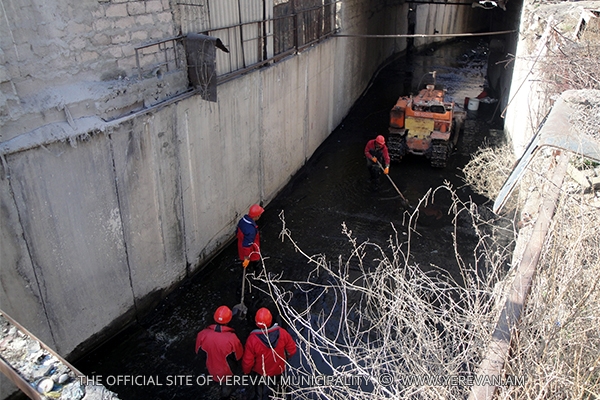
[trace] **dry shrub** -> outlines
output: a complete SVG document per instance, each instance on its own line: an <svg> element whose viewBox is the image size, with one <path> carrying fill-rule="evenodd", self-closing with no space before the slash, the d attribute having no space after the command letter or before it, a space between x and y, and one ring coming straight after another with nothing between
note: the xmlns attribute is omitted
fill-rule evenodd
<svg viewBox="0 0 600 400"><path fill-rule="evenodd" d="M289 375L307 381L287 387L286 391L295 399L321 398L326 399L431 398L462 399L469 391L468 377L473 377L500 310L500 294L510 252L493 241L488 220L480 218L474 204L461 202L448 186L436 190L449 190L453 196L455 220L468 221L480 239L473 251L473 264L467 264L458 253L455 234L455 261L461 276L453 276L440 266L426 271L412 262L409 252L411 241L416 240L410 228L406 236L396 232L385 246L369 242L358 243L347 226L343 225L343 232L352 246L351 254L328 257L322 254L306 255L293 240L282 215L282 239L291 241L299 252L314 268L303 281L287 281L284 276L269 275L265 269L256 279L264 283L259 285L274 301L282 318L298 338L300 365L288 368ZM327 384L311 384L309 377L321 375L338 378ZM415 214L407 215L406 225L413 226Z"/></svg>
<svg viewBox="0 0 600 400"><path fill-rule="evenodd" d="M505 181L508 177L515 163L515 159L510 144L505 144L498 147L483 147L479 149L472 155L471 159L463 169L464 179L476 193L483 195L490 199L495 199L502 187ZM489 172L494 170L494 174Z"/></svg>
<svg viewBox="0 0 600 400"><path fill-rule="evenodd" d="M561 93L566 90L575 89L600 89L600 46L598 42L599 36L597 32L600 23L598 18L593 18L578 39L574 40L554 30L552 40L548 46L548 52L542 63L541 69L542 75L549 86L547 90L550 93Z"/></svg>
<svg viewBox="0 0 600 400"><path fill-rule="evenodd" d="M571 190L576 185L567 178L562 187L561 195L526 306L517 331L513 336L511 357L504 366L507 375L527 376L526 385L501 387L498 398L506 399L600 399L600 214L594 192L588 193L582 188ZM547 46L548 52L539 64L546 98L554 98L566 90L581 90L578 103L569 104L574 110L569 121L574 134L600 140L600 48L598 44L600 19L594 18L577 42L555 32ZM511 162L504 155L513 153L510 149L486 148L480 150L464 170L467 182L478 192L492 199L496 196L510 169ZM546 154L541 154L532 163L517 192L517 197L524 197L531 192L538 191L544 182L549 160ZM588 160L573 157L573 164L580 169L596 166ZM500 171L498 179L489 178L489 171ZM523 205L522 201L513 202L510 206L519 208Z"/></svg>
<svg viewBox="0 0 600 400"><path fill-rule="evenodd" d="M587 90L578 92L577 101L570 104L570 107L574 110L573 114L569 117L569 122L572 130L577 135L583 135L595 140L600 141L600 90Z"/></svg>
<svg viewBox="0 0 600 400"><path fill-rule="evenodd" d="M513 335L512 356L505 366L506 375L527 377L525 386L502 386L499 398L540 399L555 399L574 398L589 399L600 398L600 211L596 205L595 193L589 193L576 185L567 175L561 191L561 197L545 244L531 292L516 335ZM495 193L483 171L498 170L506 165L505 160L494 155L500 149L482 149L468 166L466 176L469 184L478 190L490 195ZM542 192L542 185L547 181L545 173L553 161L549 154L542 152L532 161L520 185L523 193ZM597 126L598 121L590 121L590 110L598 110L597 106L585 101L577 105L571 123L578 132L587 134ZM586 165L590 163L573 156L571 161L577 165ZM472 165L477 167L474 174Z"/></svg>

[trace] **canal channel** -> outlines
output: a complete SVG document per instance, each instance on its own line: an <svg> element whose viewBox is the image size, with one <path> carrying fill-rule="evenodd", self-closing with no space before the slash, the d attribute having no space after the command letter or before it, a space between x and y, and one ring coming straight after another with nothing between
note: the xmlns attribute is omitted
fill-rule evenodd
<svg viewBox="0 0 600 400"><path fill-rule="evenodd" d="M264 264L269 272L281 274L289 279L303 279L312 268L290 243L281 239L282 216L296 243L306 254L324 254L332 260L350 249L341 225L346 225L358 242L367 240L384 247L393 234L406 235L409 228L400 197L390 182L383 178L377 192L370 187L363 152L366 142L379 134L387 135L389 112L399 95L416 92L417 87L432 79L430 72L436 71L436 83L447 87L449 95L460 108L465 108L465 97L477 97L486 87L486 71L489 39L478 38L458 41L424 49L420 53L399 57L383 66L347 116L276 198L267 205L259 223ZM137 322L75 364L87 377L97 378L122 399L154 399L213 398L214 392L206 386L185 380L187 376L199 377L203 372L194 352L196 333L211 323L214 310L222 304L232 307L240 301L242 271L235 243L231 243L199 272L171 293L153 312ZM481 102L478 111L469 111L457 146L444 169L433 168L424 157L408 155L400 163L392 163L389 176L414 208L427 193L448 182L460 199L486 205L490 200L472 192L462 179L461 169L480 146L500 142L502 125L497 104L492 100L488 103ZM454 224L452 215L448 213L452 200L446 191L439 191L434 202L424 209L416 223L411 252L412 261L426 270L433 265L452 272L456 265L453 242ZM467 260L477 239L466 224L458 229L460 248ZM245 293L250 318L259 306L270 306L270 301L256 289ZM242 343L254 326L249 318L233 322ZM139 382L118 380L118 376L142 377Z"/></svg>

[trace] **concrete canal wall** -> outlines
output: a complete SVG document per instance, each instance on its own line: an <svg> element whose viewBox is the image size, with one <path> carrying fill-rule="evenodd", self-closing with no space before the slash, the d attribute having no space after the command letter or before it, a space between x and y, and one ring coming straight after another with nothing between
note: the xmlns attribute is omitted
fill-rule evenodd
<svg viewBox="0 0 600 400"><path fill-rule="evenodd" d="M0 124L0 307L64 357L76 357L152 307L184 278L196 272L233 237L237 221L256 201L267 205L342 120L368 84L375 71L386 59L405 49L405 39L328 38L280 60L218 84L218 100L212 103L189 91L184 67L168 71L157 70L139 82L131 42L171 35L181 29L177 10L167 1L18 2L4 0L0 28ZM340 30L352 33L407 33L408 4L381 7L378 1L343 1L338 11ZM455 7L455 13L468 15L453 26L456 31L483 30L482 21L470 7ZM15 390L3 380L1 398ZM430 21L426 17L417 24L416 31Z"/></svg>

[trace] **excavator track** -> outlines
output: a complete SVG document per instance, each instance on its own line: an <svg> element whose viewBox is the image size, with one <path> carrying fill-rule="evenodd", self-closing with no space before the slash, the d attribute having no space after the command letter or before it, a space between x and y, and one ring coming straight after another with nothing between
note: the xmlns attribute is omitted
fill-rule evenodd
<svg viewBox="0 0 600 400"><path fill-rule="evenodd" d="M432 166L435 167L442 168L446 167L447 160L450 154L450 142L439 140L432 140L431 156L430 161Z"/></svg>
<svg viewBox="0 0 600 400"><path fill-rule="evenodd" d="M392 162L400 162L406 153L406 145L404 140L404 136L396 134L392 134L394 135L390 135L387 141L388 153Z"/></svg>

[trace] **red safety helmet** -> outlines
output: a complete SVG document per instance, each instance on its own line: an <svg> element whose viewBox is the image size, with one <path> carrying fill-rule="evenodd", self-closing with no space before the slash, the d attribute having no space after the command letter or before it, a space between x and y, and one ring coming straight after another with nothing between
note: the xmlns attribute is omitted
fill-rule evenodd
<svg viewBox="0 0 600 400"><path fill-rule="evenodd" d="M226 324L230 322L232 318L232 312L230 308L224 305L217 308L217 309L214 314L214 320L219 324Z"/></svg>
<svg viewBox="0 0 600 400"><path fill-rule="evenodd" d="M248 215L253 219L261 215L264 211L264 210L260 205L256 204L255 204L250 207Z"/></svg>
<svg viewBox="0 0 600 400"><path fill-rule="evenodd" d="M377 144L380 144L378 145L383 146L385 143L385 139L382 135L378 135L375 140Z"/></svg>
<svg viewBox="0 0 600 400"><path fill-rule="evenodd" d="M267 329L271 326L272 320L272 315L270 311L268 309L263 307L258 310L255 317L256 326L262 329Z"/></svg>

